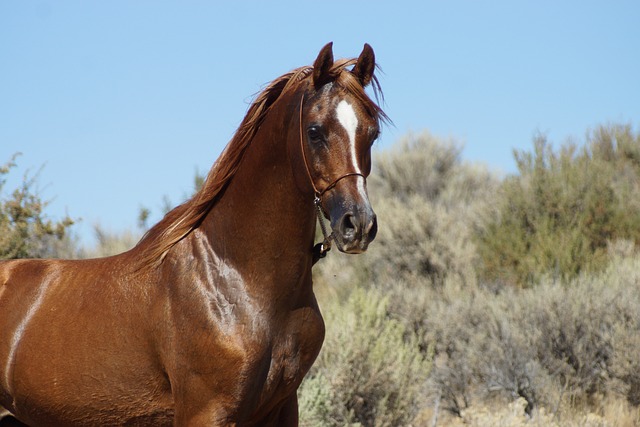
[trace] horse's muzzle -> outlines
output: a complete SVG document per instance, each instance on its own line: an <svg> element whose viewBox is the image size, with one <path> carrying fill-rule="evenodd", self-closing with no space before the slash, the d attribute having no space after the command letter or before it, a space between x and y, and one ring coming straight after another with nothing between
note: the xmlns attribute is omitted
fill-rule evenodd
<svg viewBox="0 0 640 427"><path fill-rule="evenodd" d="M343 209L337 209L331 214L333 234L339 250L346 253L355 254L361 253L367 250L369 244L374 240L377 233L377 217L369 205L364 206L352 206L340 212Z"/></svg>

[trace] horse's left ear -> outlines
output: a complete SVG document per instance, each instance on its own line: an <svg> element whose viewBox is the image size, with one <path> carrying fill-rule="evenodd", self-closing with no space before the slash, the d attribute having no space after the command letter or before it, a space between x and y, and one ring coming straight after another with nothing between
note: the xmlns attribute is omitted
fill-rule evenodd
<svg viewBox="0 0 640 427"><path fill-rule="evenodd" d="M369 44L365 43L362 51L352 71L352 72L359 80L363 87L366 87L372 80L375 68L375 56L374 52L372 48Z"/></svg>

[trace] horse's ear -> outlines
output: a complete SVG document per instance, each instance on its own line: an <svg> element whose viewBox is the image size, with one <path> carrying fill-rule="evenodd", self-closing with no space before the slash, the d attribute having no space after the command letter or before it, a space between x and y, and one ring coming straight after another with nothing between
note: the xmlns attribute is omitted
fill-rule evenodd
<svg viewBox="0 0 640 427"><path fill-rule="evenodd" d="M363 87L367 86L372 80L375 68L375 56L374 52L372 48L369 44L365 43L362 51L360 55L357 60L356 64L351 72L358 78Z"/></svg>
<svg viewBox="0 0 640 427"><path fill-rule="evenodd" d="M313 81L316 88L318 88L329 81L331 78L330 71L333 65L334 61L332 49L333 42L330 42L324 46L319 53L313 65Z"/></svg>

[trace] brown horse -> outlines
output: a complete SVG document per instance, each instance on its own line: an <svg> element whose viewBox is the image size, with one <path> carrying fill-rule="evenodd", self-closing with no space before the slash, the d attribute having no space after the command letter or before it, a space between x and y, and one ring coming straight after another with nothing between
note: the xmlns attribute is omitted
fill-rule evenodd
<svg viewBox="0 0 640 427"><path fill-rule="evenodd" d="M298 425L297 389L316 358L324 339L324 325L312 287L311 267L326 248L313 252L317 212L329 218L337 248L348 253L363 253L376 234L376 219L368 199L365 179L371 168L370 149L386 116L363 90L370 82L378 90L373 49L367 44L358 58L334 62L331 42L321 50L312 67L302 67L277 78L256 97L233 139L212 168L201 190L155 225L132 250L113 257L87 260L13 260L0 262L0 404L21 421L33 426L114 425Z"/></svg>

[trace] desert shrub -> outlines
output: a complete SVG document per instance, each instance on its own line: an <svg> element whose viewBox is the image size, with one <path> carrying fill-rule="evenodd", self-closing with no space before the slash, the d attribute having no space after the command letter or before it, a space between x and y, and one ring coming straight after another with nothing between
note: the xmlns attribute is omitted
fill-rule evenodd
<svg viewBox="0 0 640 427"><path fill-rule="evenodd" d="M417 277L426 278L438 286L451 275L465 282L475 282L473 268L476 261L476 250L471 238L475 221L479 221L480 207L485 204L498 180L483 167L464 163L461 159L461 145L452 140L444 141L427 133L415 135L410 134L375 159L375 169L371 179L371 198L375 202L379 220L379 234L369 255L370 263L366 266L372 278L394 278L413 279Z"/></svg>
<svg viewBox="0 0 640 427"><path fill-rule="evenodd" d="M621 257L613 255L611 264L599 274L582 274L566 284L549 276L536 287L526 289L504 288L497 293L485 288L463 290L446 288L431 296L431 302L424 306L424 341L433 343L435 361L430 381L431 390L442 400L442 407L460 416L475 402L501 398L505 400L521 397L527 402L526 409L529 414L540 406L559 414L569 405L586 407L606 395L621 395L635 405L639 388L638 363L640 327L640 264L634 251L631 256Z"/></svg>
<svg viewBox="0 0 640 427"><path fill-rule="evenodd" d="M607 265L607 242L619 239L629 239L636 242L640 239L639 181L640 177L640 135L634 135L629 126L612 125L600 127L589 135L582 149L570 142L565 143L559 150L555 151L544 136L534 138L533 152L516 151L515 156L519 174L507 177L501 184L493 219L479 229L477 242L479 254L483 262L482 272L485 280L522 286L532 285L543 275L550 272L558 277L566 279L576 277L581 271L598 271Z"/></svg>
<svg viewBox="0 0 640 427"><path fill-rule="evenodd" d="M5 193L4 186L6 182L5 176L9 174L16 165L14 156L10 161L0 167L0 259L25 258L34 258L55 256L57 251L61 249L61 242L65 239L65 235L73 222L69 217L56 221L49 219L45 213L48 203L38 195L36 187L38 174L31 176L25 175L20 186L10 193Z"/></svg>
<svg viewBox="0 0 640 427"><path fill-rule="evenodd" d="M566 287L559 284L541 286L540 291L527 295L527 300L536 311L524 316L528 324L528 330L534 329L539 335L535 343L539 362L568 394L571 399L582 399L606 392L612 354L612 333L614 325L619 321L619 313L615 313L610 310L612 302L603 288L598 284L588 280L584 283L573 283Z"/></svg>
<svg viewBox="0 0 640 427"><path fill-rule="evenodd" d="M638 408L640 407L640 355L640 295L640 260L631 243L626 241L621 251L619 241L613 249L613 261L608 271L611 277L610 281L617 283L609 289L613 296L604 302L609 304L608 309L617 314L618 321L612 326L612 348L610 364L610 391L626 398L628 402ZM609 286L608 282L603 286Z"/></svg>
<svg viewBox="0 0 640 427"><path fill-rule="evenodd" d="M443 408L460 416L475 400L499 396L509 399L521 397L526 400L529 413L538 403L540 381L547 378L536 358L535 342L537 333L529 334L521 328L517 318L521 315L518 305L506 292L498 296L482 289L463 291L459 289L444 289L439 296L435 295L430 306L426 307L423 328L425 334L424 341L433 343L436 359L431 380L431 387L434 395L441 399Z"/></svg>
<svg viewBox="0 0 640 427"><path fill-rule="evenodd" d="M622 324L616 325L613 336L612 367L611 366L613 379L612 384L613 390L619 393L625 397L629 403L637 407L640 406L640 359L638 356L640 353L640 325L638 319L628 319L630 325Z"/></svg>
<svg viewBox="0 0 640 427"><path fill-rule="evenodd" d="M332 298L323 308L324 316L328 320L325 344L312 370L303 383L299 392L302 425L318 426L349 425L384 426L407 425L417 413L419 400L423 392L430 369L430 362L419 349L417 337L400 322L388 316L388 299L371 290L356 288L344 302Z"/></svg>
<svg viewBox="0 0 640 427"><path fill-rule="evenodd" d="M536 329L540 336L535 342L538 361L555 381L557 389L561 387L562 397L576 405L589 405L603 396L622 394L633 404L637 391L638 382L637 369L638 343L635 339L640 333L638 318L640 311L640 264L637 251L628 256L610 255L611 261L605 270L596 274L582 274L567 285L551 279L544 280L539 290L526 292L525 302L532 308L523 318L522 328Z"/></svg>
<svg viewBox="0 0 640 427"><path fill-rule="evenodd" d="M379 153L375 159L374 172L371 178L378 189L387 195L392 195L400 199L405 199L412 195L418 195L427 200L436 200L448 187L448 183L459 172L460 164L461 145L452 139L444 141L431 135L427 132L419 134L409 133L398 141L387 151Z"/></svg>

